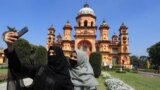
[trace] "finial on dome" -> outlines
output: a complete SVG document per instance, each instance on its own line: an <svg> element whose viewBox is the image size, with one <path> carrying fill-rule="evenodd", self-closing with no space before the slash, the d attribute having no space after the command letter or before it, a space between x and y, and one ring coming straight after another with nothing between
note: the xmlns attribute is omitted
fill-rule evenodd
<svg viewBox="0 0 160 90"><path fill-rule="evenodd" d="M128 29L127 25L126 27L123 21L120 27L120 29Z"/></svg>
<svg viewBox="0 0 160 90"><path fill-rule="evenodd" d="M69 21L66 22L69 23Z"/></svg>
<svg viewBox="0 0 160 90"><path fill-rule="evenodd" d="M125 26L123 21L121 26Z"/></svg>
<svg viewBox="0 0 160 90"><path fill-rule="evenodd" d="M55 30L53 25L52 23L48 30Z"/></svg>
<svg viewBox="0 0 160 90"><path fill-rule="evenodd" d="M86 4L84 4L84 7L89 7L89 5L86 1Z"/></svg>
<svg viewBox="0 0 160 90"><path fill-rule="evenodd" d="M107 22L103 19L102 23L106 23Z"/></svg>

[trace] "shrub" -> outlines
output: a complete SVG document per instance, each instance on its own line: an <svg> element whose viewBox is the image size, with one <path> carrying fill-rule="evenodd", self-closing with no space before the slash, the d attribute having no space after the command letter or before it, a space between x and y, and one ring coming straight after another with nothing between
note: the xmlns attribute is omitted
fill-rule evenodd
<svg viewBox="0 0 160 90"><path fill-rule="evenodd" d="M91 53L89 60L90 63L93 69L95 77L98 78L100 76L101 72L101 67L102 59L102 55L101 54L97 52L92 52L94 53Z"/></svg>
<svg viewBox="0 0 160 90"><path fill-rule="evenodd" d="M47 52L46 48L42 46L38 46L35 52L34 60L34 64L47 64Z"/></svg>
<svg viewBox="0 0 160 90"><path fill-rule="evenodd" d="M104 79L108 78L112 78L112 77L109 73L105 71L105 73L103 70L101 74Z"/></svg>
<svg viewBox="0 0 160 90"><path fill-rule="evenodd" d="M0 69L8 69L8 65L6 64L2 64L1 66L0 64Z"/></svg>
<svg viewBox="0 0 160 90"><path fill-rule="evenodd" d="M123 70L123 71L118 70L118 71L115 72L118 73L125 73L127 72Z"/></svg>
<svg viewBox="0 0 160 90"><path fill-rule="evenodd" d="M24 39L20 38L20 40L19 38L15 44L14 43L15 50L17 54L18 57L22 63L30 63L29 59L31 54L31 47L28 41Z"/></svg>
<svg viewBox="0 0 160 90"><path fill-rule="evenodd" d="M105 80L105 83L108 89L109 90L134 90L132 87L126 84L122 81L116 78L109 78Z"/></svg>

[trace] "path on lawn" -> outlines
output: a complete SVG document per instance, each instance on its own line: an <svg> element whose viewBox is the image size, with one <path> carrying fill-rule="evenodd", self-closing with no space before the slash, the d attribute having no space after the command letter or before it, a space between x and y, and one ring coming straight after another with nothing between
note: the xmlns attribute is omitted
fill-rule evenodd
<svg viewBox="0 0 160 90"><path fill-rule="evenodd" d="M138 73L144 76L155 77L160 77L160 74L153 73L147 72L138 71Z"/></svg>

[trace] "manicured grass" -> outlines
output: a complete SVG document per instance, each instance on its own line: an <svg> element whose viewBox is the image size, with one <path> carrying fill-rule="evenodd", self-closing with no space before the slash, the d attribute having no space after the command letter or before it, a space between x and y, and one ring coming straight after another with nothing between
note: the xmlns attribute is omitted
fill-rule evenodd
<svg viewBox="0 0 160 90"><path fill-rule="evenodd" d="M0 83L1 83L5 81L6 81L7 77L7 69L0 69Z"/></svg>
<svg viewBox="0 0 160 90"><path fill-rule="evenodd" d="M99 81L99 85L97 89L98 90L106 90L106 86L104 84L105 79L104 79L100 76L101 77L97 78L98 83Z"/></svg>
<svg viewBox="0 0 160 90"><path fill-rule="evenodd" d="M0 69L0 74L7 74L7 69Z"/></svg>
<svg viewBox="0 0 160 90"><path fill-rule="evenodd" d="M131 86L137 90L160 90L160 77L150 77L139 75L141 74L132 73L126 72L128 73L117 73L113 71L108 72L113 76L122 80L126 83Z"/></svg>

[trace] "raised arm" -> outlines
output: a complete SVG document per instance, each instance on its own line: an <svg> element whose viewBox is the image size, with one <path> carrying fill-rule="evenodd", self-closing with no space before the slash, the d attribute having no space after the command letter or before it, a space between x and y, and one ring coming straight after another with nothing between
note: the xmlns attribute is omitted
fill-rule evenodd
<svg viewBox="0 0 160 90"><path fill-rule="evenodd" d="M3 39L6 43L8 48L5 50L5 55L7 56L8 60L9 69L15 73L16 73L22 76L23 78L23 76L27 76L34 77L37 72L39 69L40 65L23 64L21 63L17 55L15 50L14 49L13 45L17 40L17 32L8 32L4 34Z"/></svg>

